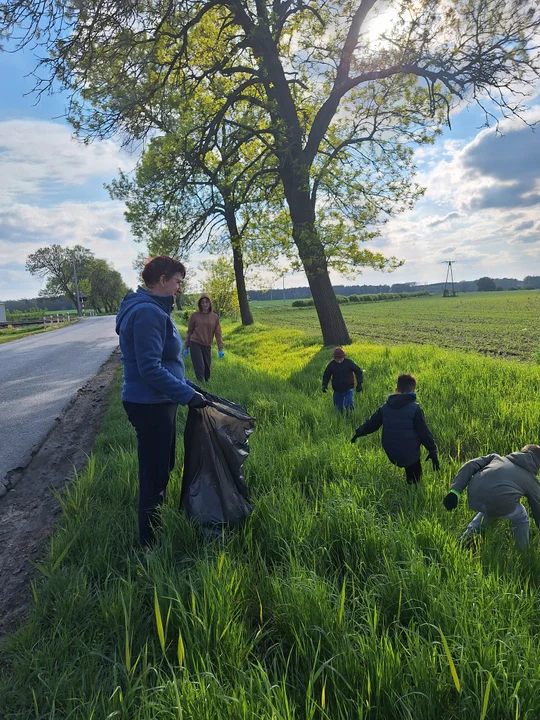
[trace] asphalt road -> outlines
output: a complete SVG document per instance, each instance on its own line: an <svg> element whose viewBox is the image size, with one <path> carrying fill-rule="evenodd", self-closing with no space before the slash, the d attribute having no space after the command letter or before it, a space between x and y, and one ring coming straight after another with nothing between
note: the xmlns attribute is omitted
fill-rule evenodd
<svg viewBox="0 0 540 720"><path fill-rule="evenodd" d="M0 483L10 469L26 465L31 456L32 448L41 442L53 425L56 418L81 386L94 376L118 345L118 337L115 332L115 317L85 318L70 326L42 334L0 345Z"/></svg>

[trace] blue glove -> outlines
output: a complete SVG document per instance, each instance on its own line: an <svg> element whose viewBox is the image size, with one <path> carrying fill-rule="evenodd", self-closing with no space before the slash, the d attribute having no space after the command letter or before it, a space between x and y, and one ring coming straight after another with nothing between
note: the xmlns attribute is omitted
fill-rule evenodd
<svg viewBox="0 0 540 720"><path fill-rule="evenodd" d="M184 357L188 357L189 353L189 351L186 347L183 351L183 355Z"/></svg>
<svg viewBox="0 0 540 720"><path fill-rule="evenodd" d="M218 352L218 356L219 358L223 358L225 354L223 350L219 350Z"/></svg>

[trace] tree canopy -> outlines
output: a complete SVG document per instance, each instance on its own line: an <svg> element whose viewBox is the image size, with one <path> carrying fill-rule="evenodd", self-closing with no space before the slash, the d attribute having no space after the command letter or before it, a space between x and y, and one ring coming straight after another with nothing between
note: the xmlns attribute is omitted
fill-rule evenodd
<svg viewBox="0 0 540 720"><path fill-rule="evenodd" d="M409 181L400 189L401 174L413 168L410 143L430 142L442 123L450 121L450 110L458 103L474 101L483 109L487 124L503 115L521 115L526 96L539 74L538 32L540 28L540 9L536 0L339 0L154 0L105 3L100 0L5 0L0 3L0 31L14 38L19 31L20 45L33 43L42 56L36 74L38 92L47 92L56 82L71 95L69 115L76 130L89 139L121 132L129 139L143 138L175 113L172 94L197 103L201 87L211 90L199 127L192 127L191 137L200 155L209 150L230 117L256 108L259 120L247 129L272 155L287 204L296 251L307 276L326 344L350 341L329 277L324 225L318 223L317 208L326 207L331 232L338 235L359 226L370 236L369 220L380 213L392 214L415 200L417 192ZM388 12L387 29L379 39L370 36L370 19ZM355 266L371 258L367 252L356 255ZM341 246L331 235L331 247Z"/></svg>
<svg viewBox="0 0 540 720"><path fill-rule="evenodd" d="M109 313L115 312L121 300L128 290L120 274L104 259L95 258L92 252L80 245L76 245L71 248L55 244L50 246L44 247L29 255L26 262L26 269L32 274L46 279L46 284L40 292L41 296L50 297L62 296L71 300L78 307L73 270L73 262L75 264L79 286L79 292L87 297L86 306Z"/></svg>
<svg viewBox="0 0 540 720"><path fill-rule="evenodd" d="M497 287L494 279L486 276L486 277L479 278L476 282L477 289L479 292L483 292L496 291Z"/></svg>

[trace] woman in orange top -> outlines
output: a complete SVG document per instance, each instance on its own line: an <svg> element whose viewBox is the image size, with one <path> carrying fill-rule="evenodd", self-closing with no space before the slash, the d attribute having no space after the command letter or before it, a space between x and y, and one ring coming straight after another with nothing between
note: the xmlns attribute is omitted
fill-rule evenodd
<svg viewBox="0 0 540 720"><path fill-rule="evenodd" d="M211 348L214 336L218 347L218 355L221 359L224 355L221 329L218 315L213 311L211 299L208 295L202 294L198 301L198 310L193 313L189 319L187 335L186 335L184 355L188 356L188 348L191 348L191 358L196 377L200 381L209 381L211 364Z"/></svg>

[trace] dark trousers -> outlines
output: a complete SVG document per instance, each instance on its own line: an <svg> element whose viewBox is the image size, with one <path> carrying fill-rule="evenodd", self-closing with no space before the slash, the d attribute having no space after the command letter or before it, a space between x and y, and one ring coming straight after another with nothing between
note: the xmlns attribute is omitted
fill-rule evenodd
<svg viewBox="0 0 540 720"><path fill-rule="evenodd" d="M161 522L158 507L164 503L170 473L174 467L175 461L176 431L176 420L177 404L173 403L145 404L126 402L123 403L130 422L136 430L138 447L139 483L138 520L141 545L150 546L154 542L156 533L160 528Z"/></svg>
<svg viewBox="0 0 540 720"><path fill-rule="evenodd" d="M406 480L408 484L416 484L420 481L422 474L422 470L421 461L419 460L411 466L405 468Z"/></svg>
<svg viewBox="0 0 540 720"><path fill-rule="evenodd" d="M210 378L211 354L211 348L191 341L190 345L192 365L197 379L200 381L208 381Z"/></svg>

